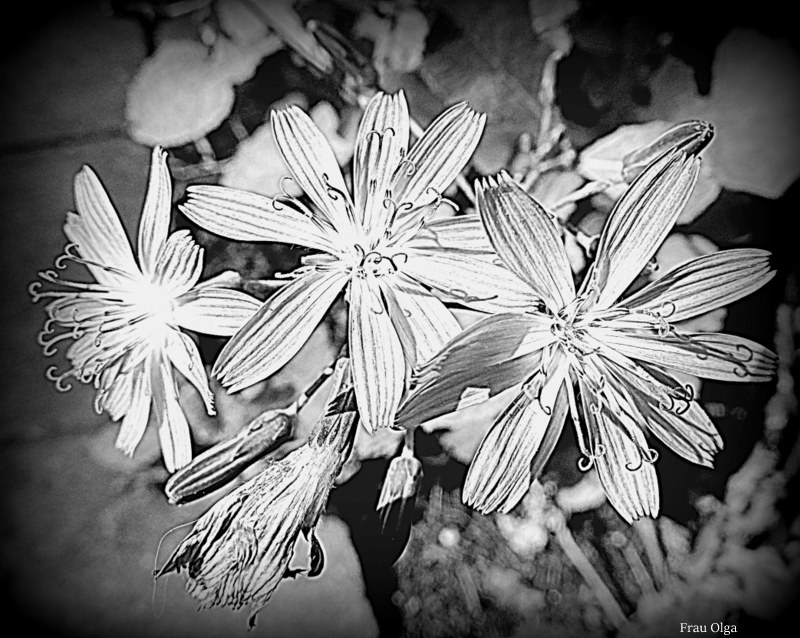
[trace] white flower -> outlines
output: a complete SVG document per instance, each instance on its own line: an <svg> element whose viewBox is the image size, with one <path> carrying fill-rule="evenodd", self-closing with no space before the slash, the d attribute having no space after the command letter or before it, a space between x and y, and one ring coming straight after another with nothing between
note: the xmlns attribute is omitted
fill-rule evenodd
<svg viewBox="0 0 800 638"><path fill-rule="evenodd" d="M197 388L209 412L213 415L213 398L196 344L180 328L221 336L231 336L259 307L258 300L230 288L239 278L234 272L225 273L196 286L202 270L202 250L184 229L169 235L172 191L165 153L158 147L152 153L151 172L138 235L138 261L134 254L115 210L95 173L87 166L75 178L76 213L68 213L64 231L70 243L55 261L56 270L40 272L40 278L58 288L43 290L41 280L31 284L30 290L34 303L43 298L53 299L46 307L48 318L38 339L48 357L56 353L58 341L74 339L66 353L70 368L59 374L53 365L46 374L64 392L72 386L63 382L70 376L97 387L96 408L122 423L116 445L126 453L132 454L142 437L152 408L159 432L164 461L170 472L186 464L192 458L189 427L178 402L173 367ZM95 282L72 281L59 276L69 261L85 265Z"/></svg>
<svg viewBox="0 0 800 638"><path fill-rule="evenodd" d="M726 250L686 262L631 296L617 301L651 258L671 228L690 195L700 167L696 155L711 137L709 127L691 144L660 156L644 170L614 208L600 237L596 260L577 293L565 252L551 219L542 207L506 175L486 180L477 190L479 210L491 241L504 263L540 295L544 303L523 313L504 313L481 320L463 332L421 370L416 387L398 413L398 423L409 427L459 407L461 401L482 392L484 398L522 382L522 389L487 432L470 466L464 490L465 502L484 512L511 510L543 469L560 435L568 412L573 421L585 471L594 465L612 506L627 520L658 515L659 495L654 463L656 456L644 435L648 431L681 456L708 467L723 443L713 423L694 398L691 386L682 386L669 371L728 381L768 381L777 367L774 353L744 338L718 333L681 333L672 324L728 304L758 289L773 277L767 252L753 249Z"/></svg>
<svg viewBox="0 0 800 638"><path fill-rule="evenodd" d="M423 286L428 286L446 299L490 311L528 307L538 299L526 285L498 264L476 215L429 221L442 199L441 193L458 175L477 145L486 119L463 104L455 105L438 117L408 153L409 119L405 98L401 92L393 96L377 94L367 106L358 133L353 167L354 199L349 194L335 157L320 131L300 109L292 106L272 114L272 125L278 146L295 180L317 208L316 214L299 200L286 196L273 199L224 187L192 186L183 210L189 218L212 232L237 240L287 242L321 251L303 259L304 266L293 272L294 280L273 296L225 347L214 366L214 374L234 392L273 374L297 352L344 288L349 302L349 341L357 399L363 424L369 431L391 424L411 366L429 358L461 328L449 310Z"/></svg>

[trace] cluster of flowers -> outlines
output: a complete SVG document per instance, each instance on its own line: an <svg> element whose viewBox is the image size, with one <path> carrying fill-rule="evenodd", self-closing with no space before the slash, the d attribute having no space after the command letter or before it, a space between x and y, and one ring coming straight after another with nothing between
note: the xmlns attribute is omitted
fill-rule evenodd
<svg viewBox="0 0 800 638"><path fill-rule="evenodd" d="M209 231L234 240L291 243L311 249L285 285L263 304L236 289L237 274L227 272L199 285L203 252L184 230L168 235L172 195L164 152L155 149L135 258L109 199L88 167L76 177L77 214L70 213L64 230L72 244L32 288L33 299L51 298L41 342L49 355L60 340L75 339L66 354L71 367L63 374L48 371L60 389L69 375L97 387L97 408L122 421L118 446L132 454L152 413L158 423L165 464L172 473L191 462L189 427L178 403L173 367L197 388L212 413L212 395L195 343L180 329L231 337L213 365L212 374L232 393L272 375L296 354L341 292L349 305L347 354L340 356L328 408L305 444L218 502L197 524L161 571L186 569L190 592L206 604L251 605L256 614L288 570L295 540L301 531L311 540L311 576L320 571L323 553L313 531L335 477L349 453L356 421L371 432L384 427L410 429L516 386L520 390L488 430L470 466L463 492L465 502L484 513L507 512L518 504L547 463L569 413L582 455L581 469L595 468L612 505L626 521L658 514L659 494L649 434L689 461L710 466L723 441L689 386L678 381L671 371L726 381L765 381L773 375L777 360L769 350L747 339L725 334L682 332L676 323L735 301L764 285L773 276L768 253L754 249L725 250L684 263L654 282L620 300L665 239L692 192L700 167L699 154L712 138L711 126L702 122L685 123L636 155L648 160L614 207L600 236L592 265L576 288L559 228L552 215L504 172L476 183L476 213L432 220L446 189L459 175L480 141L486 118L461 103L442 113L409 150L409 114L404 96L379 93L367 104L357 137L350 190L323 135L301 109L291 106L272 114L274 137L294 180L307 197L266 197L221 186L191 186L181 209L187 217ZM381 504L406 495L420 468L407 448L390 469L397 494L381 494ZM96 282L66 281L58 272L71 260L86 265ZM487 314L463 332L448 306L458 304Z"/></svg>

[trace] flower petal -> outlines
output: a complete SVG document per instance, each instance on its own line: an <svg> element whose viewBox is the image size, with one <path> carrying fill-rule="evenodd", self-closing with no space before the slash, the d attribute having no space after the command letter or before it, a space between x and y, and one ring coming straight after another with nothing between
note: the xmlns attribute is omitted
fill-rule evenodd
<svg viewBox="0 0 800 638"><path fill-rule="evenodd" d="M130 243L116 212L97 176L87 165L75 176L74 193L78 213L68 213L64 229L66 235L70 241L78 245L81 256L104 266L110 266L126 273L137 275L140 271L134 258ZM99 282L109 284L125 282L128 278L95 265L86 265Z"/></svg>
<svg viewBox="0 0 800 638"><path fill-rule="evenodd" d="M441 301L434 297L426 290L412 281L398 278L385 282L381 281L381 288L387 301L396 307L390 306L390 315L394 322L397 313L409 324L414 338L415 354L413 365L421 364L441 350L443 346L461 331L459 323Z"/></svg>
<svg viewBox="0 0 800 638"><path fill-rule="evenodd" d="M153 275L156 259L162 246L166 242L170 224L172 201L172 186L167 163L166 153L159 147L155 147L152 152L149 180L142 214L139 225L138 240L138 257L143 272L148 275Z"/></svg>
<svg viewBox="0 0 800 638"><path fill-rule="evenodd" d="M463 497L466 504L485 514L498 511L506 513L516 506L526 493L534 477L531 472L531 464L538 452L545 451L536 466L541 468L551 453L562 430L568 409L567 391L563 384L567 366L562 365L549 375L541 390L540 397L531 396L528 391L523 390L497 419L484 437L470 465L464 487Z"/></svg>
<svg viewBox="0 0 800 638"><path fill-rule="evenodd" d="M662 158L648 166L634 181L621 197L610 214L599 240L596 259L591 273L584 281L582 292L593 287L599 292L595 307L606 308L616 300L639 274L671 230L689 198L699 175L700 160L695 156L679 152L665 154Z"/></svg>
<svg viewBox="0 0 800 638"><path fill-rule="evenodd" d="M672 322L694 317L729 304L752 293L771 280L776 272L770 268L770 252L756 249L730 249L702 256L680 265L633 295L622 301L620 305L633 310L664 310L661 314Z"/></svg>
<svg viewBox="0 0 800 638"><path fill-rule="evenodd" d="M167 287L174 295L180 295L192 288L201 275L203 264L203 250L192 238L189 230L179 230L170 235L159 253L155 263L153 281L157 284Z"/></svg>
<svg viewBox="0 0 800 638"><path fill-rule="evenodd" d="M179 207L188 218L212 233L235 240L277 242L295 244L328 252L333 250L329 236L328 226L321 226L320 222L297 210L288 203L237 189L221 186L198 185L187 188L187 201Z"/></svg>
<svg viewBox="0 0 800 638"><path fill-rule="evenodd" d="M325 215L333 227L343 236L351 238L354 230L353 204L333 152L324 136L310 118L298 107L291 105L281 110L272 112L271 121L276 142L283 158L298 185Z"/></svg>
<svg viewBox="0 0 800 638"><path fill-rule="evenodd" d="M389 95L379 92L371 99L366 108L359 127L353 163L353 178L356 213L370 243L378 239L387 229L392 209L382 204L391 188L393 178L407 150L409 135L409 117L405 94L401 91L395 95Z"/></svg>
<svg viewBox="0 0 800 638"><path fill-rule="evenodd" d="M231 339L222 350L214 366L213 373L231 392L235 392L271 375L288 362L299 350L319 323L345 284L346 276L341 270L314 271L288 284L266 301L261 308Z"/></svg>
<svg viewBox="0 0 800 638"><path fill-rule="evenodd" d="M410 170L400 171L393 188L393 197L399 205L408 201L415 209L424 204L434 202L456 178L469 160L478 144L485 125L486 116L470 109L466 103L459 103L449 108L433 121L408 153L407 158ZM398 227L411 212L405 211L398 213L394 226Z"/></svg>
<svg viewBox="0 0 800 638"><path fill-rule="evenodd" d="M530 286L505 268L494 263L497 257L493 255L483 255L475 253L466 253L458 249L418 250L408 249L408 261L403 267L403 273L431 288L444 300L458 303L485 312L529 311L539 304L540 300Z"/></svg>
<svg viewBox="0 0 800 638"><path fill-rule="evenodd" d="M402 346L388 313L379 294L379 286L370 274L365 277L354 277L351 281L350 293L349 342L353 380L356 398L363 425L370 433L379 428L391 426L404 388L405 374L405 364Z"/></svg>
<svg viewBox="0 0 800 638"><path fill-rule="evenodd" d="M202 399L209 415L215 415L214 402L214 395L209 386L208 380L203 362L196 344L190 337L176 330L171 330L167 333L165 349L166 355L171 364L196 388Z"/></svg>
<svg viewBox="0 0 800 638"><path fill-rule="evenodd" d="M618 330L606 330L598 329L596 339L632 359L643 361L688 374L714 380L740 382L766 382L773 378L777 368L777 356L759 344L745 338L722 333L671 333L663 337L658 335L637 333Z"/></svg>
<svg viewBox="0 0 800 638"><path fill-rule="evenodd" d="M530 196L503 171L497 178L486 178L483 183L476 183L476 204L490 240L505 265L518 277L529 284L553 311L559 311L576 294L572 274L563 243L551 217L540 204Z"/></svg>
<svg viewBox="0 0 800 638"><path fill-rule="evenodd" d="M179 402L171 365L166 361L162 359L154 366L152 384L157 420L159 424L159 436L163 458L167 469L171 473L189 463L192 457L191 438L189 426Z"/></svg>
<svg viewBox="0 0 800 638"><path fill-rule="evenodd" d="M409 240L404 245L404 247L422 250L436 250L445 248L486 253L494 256L494 250L486 233L483 223L478 215L466 215L429 221Z"/></svg>
<svg viewBox="0 0 800 638"><path fill-rule="evenodd" d="M146 363L143 371L138 374L132 373L125 375L126 379L117 379L116 383L122 382L128 379L129 389L127 393L130 398L130 402L126 409L115 444L117 448L127 455L132 455L142 438L149 420L151 400L149 365ZM112 409L106 406L107 411L112 414Z"/></svg>
<svg viewBox="0 0 800 638"><path fill-rule="evenodd" d="M625 368L613 363L607 363L611 372L607 377L607 392L615 392L618 403L626 402L634 407L635 413L640 415L649 430L676 453L690 461L708 467L712 467L716 453L723 448L723 441L711 419L697 402L686 396L680 400L669 393L680 386L677 380L648 366L636 365L631 362L631 367Z"/></svg>
<svg viewBox="0 0 800 638"><path fill-rule="evenodd" d="M500 314L482 319L468 327L451 341L432 359L420 368L414 379L415 385L402 404L397 415L397 424L401 427L412 427L440 416L474 404L479 390L481 400L485 400L521 382L533 372L540 360L541 350L553 340L548 321L536 315L522 314Z"/></svg>
<svg viewBox="0 0 800 638"><path fill-rule="evenodd" d="M245 293L228 288L221 288L204 286L195 288L180 298L181 304L173 311L173 318L177 324L187 329L200 333L221 336L231 336L243 326L260 308L262 304L259 300Z"/></svg>
<svg viewBox="0 0 800 638"><path fill-rule="evenodd" d="M629 523L646 516L655 518L658 514L660 499L658 481L653 463L645 461L642 457L642 451L648 449L647 443L638 423L628 414L623 411L613 413L608 410L602 410L602 417L596 420L598 444L603 446L604 452L594 460L598 475L611 504L622 517Z"/></svg>

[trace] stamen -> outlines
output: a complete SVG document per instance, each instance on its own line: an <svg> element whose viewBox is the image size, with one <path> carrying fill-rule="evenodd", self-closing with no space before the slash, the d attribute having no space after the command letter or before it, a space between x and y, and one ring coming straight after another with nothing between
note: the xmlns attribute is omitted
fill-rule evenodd
<svg viewBox="0 0 800 638"><path fill-rule="evenodd" d="M45 377L51 382L55 383L55 387L58 392L67 392L73 387L70 383L65 384L64 379L70 376L74 375L74 370L71 369L59 375L57 373L58 369L56 365L46 368Z"/></svg>
<svg viewBox="0 0 800 638"><path fill-rule="evenodd" d="M286 181L292 182L296 181L290 176L282 176L279 182L279 188L284 198L291 200L295 200L294 196L289 193L286 189L285 185L284 185Z"/></svg>
<svg viewBox="0 0 800 638"><path fill-rule="evenodd" d="M54 344L68 339L72 339L76 340L83 336L83 332L76 325L71 331L65 332L55 336L48 340L44 339L45 335L49 335L53 332L47 333L43 331L37 335L37 342L43 349L43 354L48 357L55 355L58 351L56 346Z"/></svg>
<svg viewBox="0 0 800 638"><path fill-rule="evenodd" d="M741 359L742 362L748 362L752 361L755 355L754 351L748 346L740 343L736 345L736 351L740 353L744 352L746 358Z"/></svg>

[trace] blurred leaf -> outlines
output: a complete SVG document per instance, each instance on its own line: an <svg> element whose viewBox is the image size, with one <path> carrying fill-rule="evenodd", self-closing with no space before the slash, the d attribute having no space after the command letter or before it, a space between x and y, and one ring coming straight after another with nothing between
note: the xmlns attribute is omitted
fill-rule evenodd
<svg viewBox="0 0 800 638"><path fill-rule="evenodd" d="M391 16L383 17L370 10L362 13L353 29L354 35L371 40L374 44L372 59L376 69L381 73L390 70L406 73L415 71L422 63L426 40L429 30L429 25L424 15L417 8L397 5Z"/></svg>
<svg viewBox="0 0 800 638"><path fill-rule="evenodd" d="M441 4L442 13L461 29L461 34L427 53L417 72L426 86L440 101L448 105L465 99L474 109L488 114L487 129L473 159L477 169L485 173L495 172L506 166L521 132L536 130L542 108L536 98L543 65L550 50L546 43L537 40L533 32L526 2L521 0L498 3L488 3L475 0L460 2L449 0ZM413 108L416 102L430 102L430 98L418 95L418 86L405 85ZM427 108L427 113L431 115L438 109Z"/></svg>
<svg viewBox="0 0 800 638"><path fill-rule="evenodd" d="M717 49L712 71L711 89L707 99L697 94L692 69L673 58L654 76L651 87L653 96L652 104L645 112L646 117L672 120L703 119L711 122L716 128L715 139L706 154L712 159L716 176L723 187L771 198L779 198L800 174L800 117L800 85L797 81L800 71L800 58L789 42L773 39L754 31L735 29L730 32Z"/></svg>

